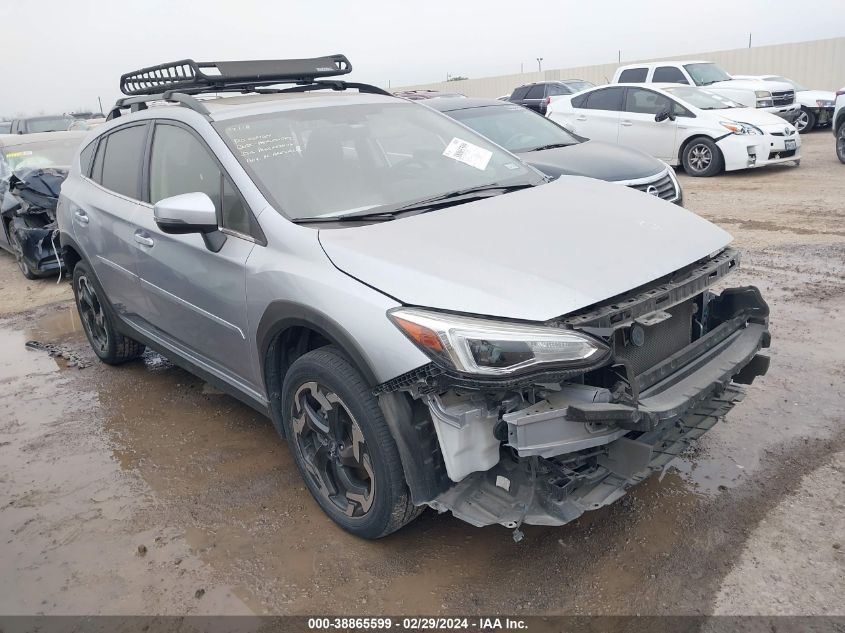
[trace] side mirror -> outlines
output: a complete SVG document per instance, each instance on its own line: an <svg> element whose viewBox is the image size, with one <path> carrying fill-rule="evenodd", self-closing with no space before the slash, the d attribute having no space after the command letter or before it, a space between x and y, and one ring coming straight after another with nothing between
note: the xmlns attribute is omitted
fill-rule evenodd
<svg viewBox="0 0 845 633"><path fill-rule="evenodd" d="M215 205L207 194L199 192L195 192L168 197L155 204L153 212L156 223L163 232L171 234L206 233L217 231L218 227Z"/></svg>
<svg viewBox="0 0 845 633"><path fill-rule="evenodd" d="M207 194L199 192L194 192L165 198L154 205L153 213L156 224L164 233L173 234L181 234L200 233L207 248L213 252L218 252L226 242L226 235L218 230L217 216L215 207L213 202Z"/></svg>
<svg viewBox="0 0 845 633"><path fill-rule="evenodd" d="M661 122L665 120L675 121L676 117L672 111L667 109L660 112L655 115L654 120L657 122Z"/></svg>

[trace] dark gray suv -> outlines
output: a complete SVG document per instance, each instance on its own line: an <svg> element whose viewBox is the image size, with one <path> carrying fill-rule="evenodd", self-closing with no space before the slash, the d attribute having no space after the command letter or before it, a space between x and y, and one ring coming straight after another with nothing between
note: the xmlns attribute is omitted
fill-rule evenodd
<svg viewBox="0 0 845 633"><path fill-rule="evenodd" d="M710 291L740 263L728 233L680 207L617 185L575 176L552 181L517 157L444 115L371 86L337 80L352 67L339 55L309 60L197 63L190 60L143 69L121 78L125 94L106 123L88 136L62 188L57 215L65 264L72 269L76 305L93 351L107 364L124 364L150 347L270 417L288 443L310 493L333 520L354 534L375 539L396 530L430 506L476 525L562 524L621 497L629 487L662 468L742 398L742 386L767 370L768 308L755 287ZM210 92L225 96L198 101L194 95Z"/></svg>
<svg viewBox="0 0 845 633"><path fill-rule="evenodd" d="M509 99L510 102L518 104L545 115L547 107L552 97L556 96L573 94L595 86L590 82L578 79L570 79L559 81L545 81L522 85L514 89Z"/></svg>

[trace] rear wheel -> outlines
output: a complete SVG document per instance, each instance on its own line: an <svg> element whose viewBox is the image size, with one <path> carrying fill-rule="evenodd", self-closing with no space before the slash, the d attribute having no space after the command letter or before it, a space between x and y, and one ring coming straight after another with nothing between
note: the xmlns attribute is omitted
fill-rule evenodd
<svg viewBox="0 0 845 633"><path fill-rule="evenodd" d="M107 305L105 295L85 262L78 262L74 269L73 276L73 288L76 303L82 325L91 346L98 358L107 364L118 365L137 358L144 352L145 346L119 333L115 328L112 314Z"/></svg>
<svg viewBox="0 0 845 633"><path fill-rule="evenodd" d="M816 116L810 111L802 108L794 121L794 125L799 133L809 132L816 126Z"/></svg>
<svg viewBox="0 0 845 633"><path fill-rule="evenodd" d="M845 120L839 124L836 135L836 152L840 162L845 163Z"/></svg>
<svg viewBox="0 0 845 633"><path fill-rule="evenodd" d="M371 539L380 538L400 528L418 516L421 510L411 504L397 448L375 397L361 375L335 347L324 347L301 356L290 367L284 379L282 407L285 433L296 462L309 490L326 514L344 529L358 536Z"/></svg>
<svg viewBox="0 0 845 633"><path fill-rule="evenodd" d="M683 151L682 160L685 171L691 176L698 177L708 177L718 174L723 169L723 158L720 150L712 140L708 138L700 137L702 138L696 138L689 142Z"/></svg>

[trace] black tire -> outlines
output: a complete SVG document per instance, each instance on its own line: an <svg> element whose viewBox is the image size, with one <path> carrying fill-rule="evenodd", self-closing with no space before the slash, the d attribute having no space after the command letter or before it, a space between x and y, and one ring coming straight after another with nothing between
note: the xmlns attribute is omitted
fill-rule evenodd
<svg viewBox="0 0 845 633"><path fill-rule="evenodd" d="M809 110L802 108L793 123L799 133L804 133L812 131L815 128L817 121L816 115Z"/></svg>
<svg viewBox="0 0 845 633"><path fill-rule="evenodd" d="M694 177L709 177L719 173L723 170L724 161L720 150L714 141L705 137L697 137L688 142L683 151L682 158L683 165L687 174Z"/></svg>
<svg viewBox="0 0 845 633"><path fill-rule="evenodd" d="M845 165L845 119L839 125L836 134L836 153L839 160Z"/></svg>
<svg viewBox="0 0 845 633"><path fill-rule="evenodd" d="M14 254L17 264L21 272L26 279L33 280L38 279L39 275L31 269L23 257L22 247L16 233L15 234L10 222L7 226L7 233L10 245Z"/></svg>
<svg viewBox="0 0 845 633"><path fill-rule="evenodd" d="M114 326L114 317L105 294L93 273L85 262L80 261L73 269L73 288L76 305L87 338L93 350L100 360L111 365L119 365L138 358L144 353L144 345L119 333Z"/></svg>
<svg viewBox="0 0 845 633"><path fill-rule="evenodd" d="M417 517L423 509L412 505L397 448L375 396L357 369L335 347L324 347L305 354L294 361L285 375L282 393L282 411L285 434L297 465L309 491L327 515L343 529L361 538L378 539L396 531Z"/></svg>

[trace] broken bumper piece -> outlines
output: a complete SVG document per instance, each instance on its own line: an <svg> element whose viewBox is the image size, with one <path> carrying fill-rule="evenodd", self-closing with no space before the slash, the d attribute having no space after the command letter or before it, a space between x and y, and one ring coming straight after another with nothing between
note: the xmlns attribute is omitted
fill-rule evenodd
<svg viewBox="0 0 845 633"><path fill-rule="evenodd" d="M768 358L757 353L771 340L765 323L749 323L737 328L735 322L727 322L651 370L650 386L639 394L637 407L607 402L603 390L585 386L566 386L535 405L503 415L507 428L507 444L520 458L515 460L505 453L494 467L484 472L473 472L436 498L430 505L439 510L450 510L455 516L477 526L497 524L512 528L522 523L544 525L562 525L580 516L583 512L608 505L624 495L627 489L664 467L718 421L745 395L739 384L747 384L768 370Z"/></svg>

